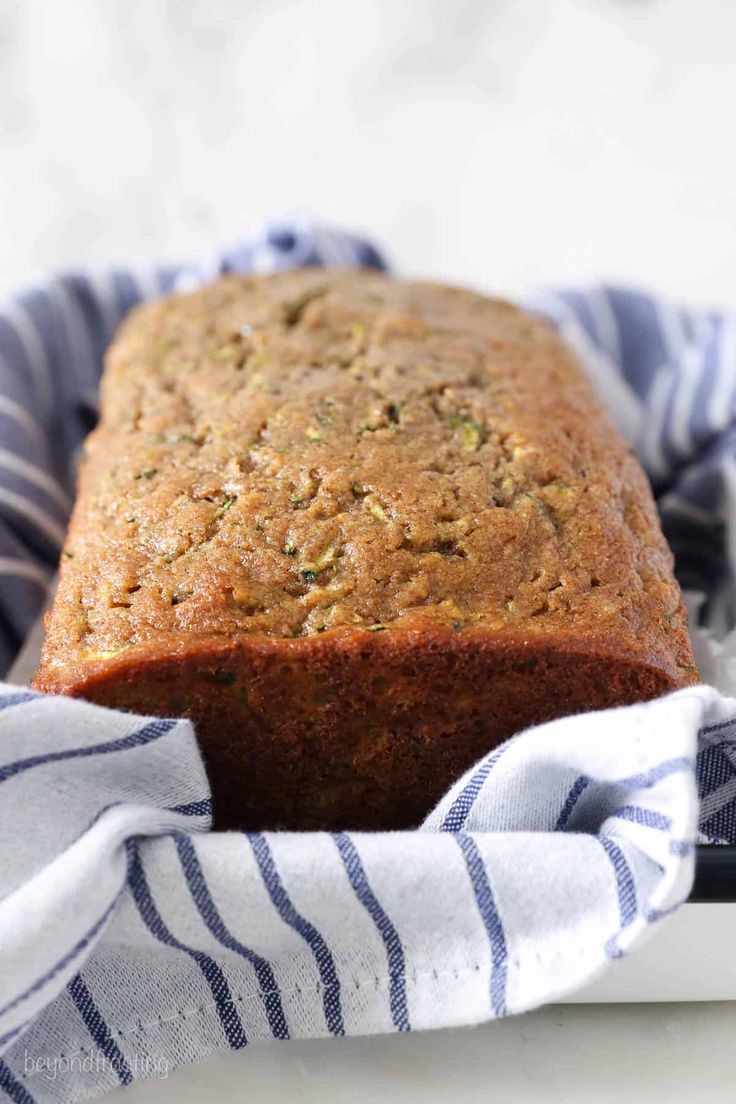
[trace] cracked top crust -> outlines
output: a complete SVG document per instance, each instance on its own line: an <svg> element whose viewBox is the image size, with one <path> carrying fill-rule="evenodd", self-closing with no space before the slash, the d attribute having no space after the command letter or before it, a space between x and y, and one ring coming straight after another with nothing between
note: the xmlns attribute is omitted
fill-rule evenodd
<svg viewBox="0 0 736 1104"><path fill-rule="evenodd" d="M307 270L265 278L226 277L203 289L147 304L130 314L109 352L102 387L101 422L87 442L77 502L62 563L60 588L49 620L44 665L105 659L132 645L203 636L294 638L332 632L440 629L609 643L613 651L643 656L685 676L693 670L680 593L644 474L613 429L576 361L549 326L505 303L459 289L356 272Z"/></svg>

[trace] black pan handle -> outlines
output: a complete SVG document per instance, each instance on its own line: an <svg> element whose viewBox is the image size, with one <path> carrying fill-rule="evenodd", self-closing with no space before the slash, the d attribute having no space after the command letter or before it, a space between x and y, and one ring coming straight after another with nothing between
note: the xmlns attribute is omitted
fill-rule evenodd
<svg viewBox="0 0 736 1104"><path fill-rule="evenodd" d="M736 902L736 846L726 845L701 845L696 848L696 867L694 884L689 898L689 902Z"/></svg>

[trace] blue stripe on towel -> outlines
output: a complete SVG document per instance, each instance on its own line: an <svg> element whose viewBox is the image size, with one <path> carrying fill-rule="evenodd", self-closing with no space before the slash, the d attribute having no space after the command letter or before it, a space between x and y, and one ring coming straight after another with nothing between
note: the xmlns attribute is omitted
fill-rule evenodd
<svg viewBox="0 0 736 1104"><path fill-rule="evenodd" d="M556 831L561 831L565 829L576 806L580 798L590 783L591 779L585 775L580 775L571 788L563 805L554 829Z"/></svg>
<svg viewBox="0 0 736 1104"><path fill-rule="evenodd" d="M0 1059L0 1087L14 1104L35 1104L35 1099L26 1089L14 1076L6 1064Z"/></svg>
<svg viewBox="0 0 736 1104"><path fill-rule="evenodd" d="M155 938L171 948L185 952L195 961L211 991L223 1031L232 1050L247 1046L247 1038L227 981L223 972L211 957L201 950L188 946L177 939L166 926L154 902L142 865L137 845L133 839L126 842L130 868L129 883L132 894L142 919Z"/></svg>
<svg viewBox="0 0 736 1104"><path fill-rule="evenodd" d="M464 826L475 802L486 780L497 762L509 745L505 744L483 761L471 778L455 798L441 825L441 831L457 832Z"/></svg>
<svg viewBox="0 0 736 1104"><path fill-rule="evenodd" d="M323 987L323 1005L326 1025L333 1036L345 1035L342 1010L340 984L332 955L325 941L315 926L303 917L293 905L277 871L271 850L265 837L261 834L249 834L247 838L254 855L266 889L273 904L283 921L299 934L309 947L314 957Z"/></svg>
<svg viewBox="0 0 736 1104"><path fill-rule="evenodd" d="M174 720L155 720L128 736L105 743L38 755L14 762L0 769L0 784L9 779L34 767L62 761L83 758L129 750L153 742L170 732L178 722Z"/></svg>
<svg viewBox="0 0 736 1104"><path fill-rule="evenodd" d="M699 730L699 735L702 736L707 735L736 726L736 717L732 717L719 723L706 726Z"/></svg>
<svg viewBox="0 0 736 1104"><path fill-rule="evenodd" d="M260 993L271 1031L275 1038L285 1040L290 1037L276 980L270 963L234 937L224 923L213 901L193 845L189 837L179 834L175 838L178 857L192 897L205 924L222 945L242 956L253 966L260 989Z"/></svg>
<svg viewBox="0 0 736 1104"><path fill-rule="evenodd" d="M615 785L629 789L644 789L651 788L670 775L681 772L694 770L694 763L692 759L684 757L677 757L663 762L645 771L626 777L606 782L607 785Z"/></svg>
<svg viewBox="0 0 736 1104"><path fill-rule="evenodd" d="M669 351L664 341L656 308L656 303L650 296L618 287L609 287L607 291L608 299L614 314L620 339L623 375L638 395L643 396L648 393L658 367L669 360Z"/></svg>
<svg viewBox="0 0 736 1104"><path fill-rule="evenodd" d="M132 273L118 269L112 273L111 277L118 305L121 315L126 314L141 301L141 292Z"/></svg>
<svg viewBox="0 0 736 1104"><path fill-rule="evenodd" d="M475 842L470 835L458 833L455 837L463 855L479 911L490 942L491 956L490 999L492 1010L495 1016L500 1017L506 1015L507 948L503 926L494 900L485 865Z"/></svg>
<svg viewBox="0 0 736 1104"><path fill-rule="evenodd" d="M0 712L10 709L37 699L42 695L27 691L0 695Z"/></svg>
<svg viewBox="0 0 736 1104"><path fill-rule="evenodd" d="M349 835L342 833L333 836L351 885L357 896L375 924L385 946L388 962L390 986L389 991L389 1000L392 1019L394 1024L399 1031L410 1031L410 1025L407 1004L404 951L398 932L372 890L360 858L356 845Z"/></svg>
<svg viewBox="0 0 736 1104"><path fill-rule="evenodd" d="M31 1021L28 1019L20 1023L0 1037L0 1054L6 1048L11 1041L22 1033Z"/></svg>
<svg viewBox="0 0 736 1104"><path fill-rule="evenodd" d="M174 806L167 807L167 811L187 816L198 817L212 816L212 801L210 797Z"/></svg>
<svg viewBox="0 0 736 1104"><path fill-rule="evenodd" d="M95 1044L116 1074L122 1085L129 1085L133 1079L131 1071L123 1054L115 1042L102 1015L81 975L77 974L67 985L67 990Z"/></svg>
<svg viewBox="0 0 736 1104"><path fill-rule="evenodd" d="M39 977L26 989L16 996L4 1006L0 1007L0 1017L40 990L57 975L65 969L79 957L100 932L116 908L125 888L123 884L113 900L80 940L59 960Z"/></svg>
<svg viewBox="0 0 736 1104"><path fill-rule="evenodd" d="M621 848L608 837L600 836L598 839L611 863L615 875L620 915L621 927L625 928L632 923L636 916L637 908L636 889L633 875Z"/></svg>
<svg viewBox="0 0 736 1104"><path fill-rule="evenodd" d="M671 827L671 822L670 818L656 811L644 808L637 805L625 805L616 809L611 815L616 818L627 820L642 826L661 831L669 831Z"/></svg>

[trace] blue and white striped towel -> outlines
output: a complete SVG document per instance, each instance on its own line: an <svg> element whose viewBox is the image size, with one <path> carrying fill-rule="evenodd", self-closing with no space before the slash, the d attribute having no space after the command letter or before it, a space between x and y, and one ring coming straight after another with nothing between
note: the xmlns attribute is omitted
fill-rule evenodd
<svg viewBox="0 0 736 1104"><path fill-rule="evenodd" d="M210 791L189 722L135 717L6 685L0 689L0 1091L15 1102L82 1100L112 1087L259 1040L398 1031L470 1023L528 1009L575 989L632 946L690 891L701 786L701 838L736 841L736 701L707 686L684 690L654 703L564 719L520 735L467 772L416 832L374 834L209 833ZM74 453L93 419L101 353L121 315L138 299L230 268L263 270L298 263L382 264L379 254L360 240L301 221L274 225L214 266L56 278L0 307L0 645L8 662L37 616L59 549L72 488ZM661 497L665 525L702 624L722 632L732 626L734 604L728 535L732 523L736 323L723 314L674 310L646 295L600 289L540 297L533 305L553 316L584 358L623 429L637 444ZM703 662L720 678L731 679L730 645L708 647L702 639Z"/></svg>

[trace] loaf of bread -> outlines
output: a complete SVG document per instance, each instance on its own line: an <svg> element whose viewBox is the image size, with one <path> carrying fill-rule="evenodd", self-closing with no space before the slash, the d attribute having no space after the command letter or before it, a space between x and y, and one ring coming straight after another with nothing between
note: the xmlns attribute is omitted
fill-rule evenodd
<svg viewBox="0 0 736 1104"><path fill-rule="evenodd" d="M546 322L469 291L357 272L307 270L263 278L226 277L194 293L171 296L133 311L106 357L99 426L89 438L36 686L122 709L193 718L212 784L216 825L223 828L395 828L417 824L459 773L495 745L527 726L561 715L646 699L697 680L681 597L644 473L615 432L577 362Z"/></svg>

